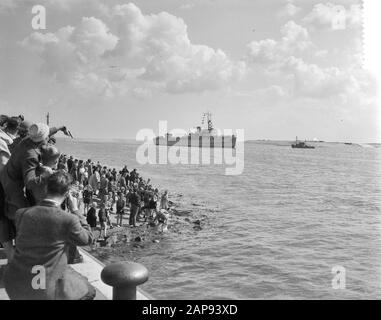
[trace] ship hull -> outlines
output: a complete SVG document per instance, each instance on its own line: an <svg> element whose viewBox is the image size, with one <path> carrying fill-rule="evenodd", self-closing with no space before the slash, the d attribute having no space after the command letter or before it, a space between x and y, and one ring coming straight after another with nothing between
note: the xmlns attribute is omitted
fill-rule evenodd
<svg viewBox="0 0 381 320"><path fill-rule="evenodd" d="M155 137L155 144L158 146L168 146L187 147L210 148L235 148L236 144L236 138L233 134L233 136L209 136L205 137L201 136L191 137L193 136L181 137Z"/></svg>
<svg viewBox="0 0 381 320"><path fill-rule="evenodd" d="M315 147L313 146L300 146L292 145L292 148L308 149L315 149Z"/></svg>

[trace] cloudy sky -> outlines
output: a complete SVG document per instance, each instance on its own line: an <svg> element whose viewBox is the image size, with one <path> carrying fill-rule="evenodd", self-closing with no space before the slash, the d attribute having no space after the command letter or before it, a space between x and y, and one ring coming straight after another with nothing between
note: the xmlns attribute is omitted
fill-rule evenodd
<svg viewBox="0 0 381 320"><path fill-rule="evenodd" d="M375 82L362 68L362 14L359 0L333 0L329 2L310 0L138 0L131 2L120 0L0 0L0 113L21 114L34 121L43 121L46 111L50 111L53 124L67 124L75 136L93 138L133 138L141 128L151 128L158 132L158 120L167 120L169 128L188 129L199 124L203 111L213 112L215 126L222 129L245 129L245 139L275 139L290 140L297 136L303 139L315 138L332 141L381 142L378 130L378 119ZM33 30L31 9L36 3L46 6L46 30ZM342 5L345 10L338 11L338 5Z"/></svg>

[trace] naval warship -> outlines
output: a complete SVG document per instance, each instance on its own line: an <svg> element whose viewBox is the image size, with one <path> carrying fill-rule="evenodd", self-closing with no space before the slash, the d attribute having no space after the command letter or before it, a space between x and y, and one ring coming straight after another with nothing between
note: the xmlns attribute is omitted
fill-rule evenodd
<svg viewBox="0 0 381 320"><path fill-rule="evenodd" d="M203 114L202 125L207 124L207 128L202 128L202 126L197 126L195 132L190 132L186 135L182 136L175 136L170 133L166 133L165 136L160 136L156 137L154 141L157 146L174 146L208 148L235 148L236 144L236 135L221 135L218 130L214 128L212 121L212 115L209 111Z"/></svg>

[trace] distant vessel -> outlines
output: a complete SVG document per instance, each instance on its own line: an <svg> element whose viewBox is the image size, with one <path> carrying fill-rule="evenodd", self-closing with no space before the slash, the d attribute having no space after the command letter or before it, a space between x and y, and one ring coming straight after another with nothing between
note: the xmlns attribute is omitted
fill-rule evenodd
<svg viewBox="0 0 381 320"><path fill-rule="evenodd" d="M236 144L236 135L223 136L225 135L219 135L218 131L213 127L212 118L212 114L209 112L203 113L202 124L207 123L207 128L202 129L201 125L196 128L196 132L190 132L186 135L179 137L168 133L164 136L159 136L154 139L156 146L175 146L193 147L220 148L235 148Z"/></svg>
<svg viewBox="0 0 381 320"><path fill-rule="evenodd" d="M292 148L299 148L312 149L316 148L314 146L308 145L304 142L300 141L299 142L297 137L296 136L296 140L294 144L292 144Z"/></svg>

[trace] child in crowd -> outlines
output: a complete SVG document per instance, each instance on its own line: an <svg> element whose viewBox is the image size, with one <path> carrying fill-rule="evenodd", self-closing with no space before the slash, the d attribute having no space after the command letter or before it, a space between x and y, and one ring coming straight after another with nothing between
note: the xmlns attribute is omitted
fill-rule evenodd
<svg viewBox="0 0 381 320"><path fill-rule="evenodd" d="M102 203L98 212L98 218L100 225L101 230L99 239L105 239L107 236L107 223L108 217L105 205L103 204ZM102 235L103 232L103 237Z"/></svg>
<svg viewBox="0 0 381 320"><path fill-rule="evenodd" d="M168 192L166 189L161 198L160 206L160 209L168 210L169 209Z"/></svg>
<svg viewBox="0 0 381 320"><path fill-rule="evenodd" d="M148 218L149 222L153 220L154 219L156 215L157 203L154 198L154 194L150 194L148 206Z"/></svg>
<svg viewBox="0 0 381 320"><path fill-rule="evenodd" d="M87 222L90 226L93 232L95 230L97 226L96 209L96 204L97 203L93 202L90 207L87 213Z"/></svg>
<svg viewBox="0 0 381 320"><path fill-rule="evenodd" d="M92 201L93 195L93 190L91 186L87 184L83 191L83 197L84 209L84 213L85 213L89 210L89 206Z"/></svg>

